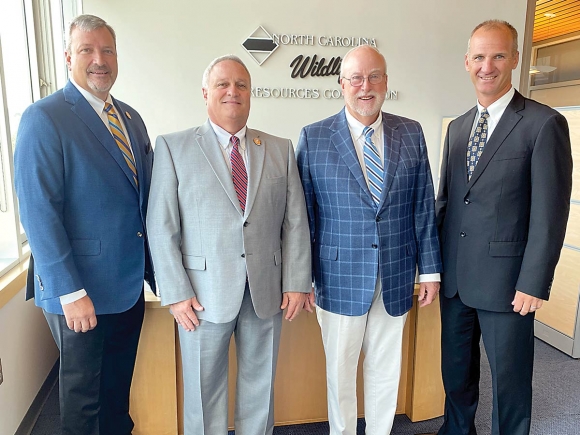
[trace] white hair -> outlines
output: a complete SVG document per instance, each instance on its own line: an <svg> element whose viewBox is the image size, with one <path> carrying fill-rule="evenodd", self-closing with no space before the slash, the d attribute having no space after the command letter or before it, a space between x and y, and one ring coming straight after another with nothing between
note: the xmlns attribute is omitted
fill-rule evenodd
<svg viewBox="0 0 580 435"><path fill-rule="evenodd" d="M369 48L373 50L382 58L384 63L385 73L386 75L387 69L387 63L385 58L376 47L374 47L368 44L362 44L351 49L347 52L341 62L339 81L343 76L343 67L346 62L348 59L352 54L353 53L359 49L363 48Z"/></svg>
<svg viewBox="0 0 580 435"><path fill-rule="evenodd" d="M229 60L239 63L245 70L248 74L249 77L251 77L249 71L243 61L237 56L232 54L227 54L229 55L224 55L214 59L210 63L205 70L202 77L202 88L207 89L208 85L209 77L215 65L221 62Z"/></svg>

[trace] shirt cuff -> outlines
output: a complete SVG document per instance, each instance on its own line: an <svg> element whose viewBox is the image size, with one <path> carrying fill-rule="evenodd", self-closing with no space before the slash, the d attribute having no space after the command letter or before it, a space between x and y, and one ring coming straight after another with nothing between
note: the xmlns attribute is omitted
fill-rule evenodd
<svg viewBox="0 0 580 435"><path fill-rule="evenodd" d="M68 304L76 301L87 295L87 293L85 289L80 289L80 290L61 296L60 295L60 299L61 305L63 305Z"/></svg>
<svg viewBox="0 0 580 435"><path fill-rule="evenodd" d="M423 274L419 275L419 281L420 283L427 282L441 282L440 273L435 273L433 274Z"/></svg>

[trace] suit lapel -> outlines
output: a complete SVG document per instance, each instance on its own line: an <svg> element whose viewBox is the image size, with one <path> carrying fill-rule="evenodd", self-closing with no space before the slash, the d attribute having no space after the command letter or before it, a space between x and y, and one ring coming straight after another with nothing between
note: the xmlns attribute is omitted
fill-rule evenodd
<svg viewBox="0 0 580 435"><path fill-rule="evenodd" d="M383 206L385 202L393 182L399 162L399 158L401 143L401 137L398 131L398 126L390 119L389 115L383 112L383 123L384 161L384 173L383 186L379 205L379 209Z"/></svg>
<svg viewBox="0 0 580 435"><path fill-rule="evenodd" d="M75 87L69 81L64 90L65 100L72 104L71 111L79 117L92 132L101 144L110 154L124 173L131 184L137 189L133 179L133 175L122 155L109 129L107 128L91 106ZM119 113L119 109L116 105L116 109Z"/></svg>
<svg viewBox="0 0 580 435"><path fill-rule="evenodd" d="M259 138L257 132L251 129L247 128L246 133L246 154L248 158L247 160L249 169L248 174L248 181L247 198L245 212L246 217L250 214L256 195L261 178L264 165L265 155L265 147L269 145L262 140L258 140L255 142L254 140ZM262 145L256 145L258 141Z"/></svg>
<svg viewBox="0 0 580 435"><path fill-rule="evenodd" d="M453 139L453 143L449 145L453 147L451 157L454 161L452 163L452 167L463 168L463 170L459 171L461 174L461 179L466 186L468 182L467 175L467 148L471 134L475 116L478 114L477 106L468 111L459 127L459 133L457 137Z"/></svg>
<svg viewBox="0 0 580 435"><path fill-rule="evenodd" d="M369 201L374 202L363 174L360 162L353 143L351 134L346 120L346 116L343 109L336 117L330 128L333 132L331 135L331 140L346 165L363 191L367 193Z"/></svg>
<svg viewBox="0 0 580 435"><path fill-rule="evenodd" d="M499 122L489 140L486 144L470 180L468 183L468 190L477 181L495 154L504 142L507 137L522 117L518 111L523 109L524 103L524 99L517 91L512 100L505 110Z"/></svg>
<svg viewBox="0 0 580 435"><path fill-rule="evenodd" d="M216 136L208 120L204 125L200 127L197 133L197 141L203 153L223 188L232 203L241 215L242 213L238 198L233 184L232 175L225 161Z"/></svg>

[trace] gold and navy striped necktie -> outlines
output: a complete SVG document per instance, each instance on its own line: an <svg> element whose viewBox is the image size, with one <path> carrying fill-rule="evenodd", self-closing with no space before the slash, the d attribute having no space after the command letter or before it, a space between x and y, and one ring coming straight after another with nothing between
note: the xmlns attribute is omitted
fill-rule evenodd
<svg viewBox="0 0 580 435"><path fill-rule="evenodd" d="M124 133L118 116L113 105L109 103L105 103L105 107L104 109L108 116L109 128L127 164L133 175L136 185L138 186L137 172L134 158L128 141Z"/></svg>

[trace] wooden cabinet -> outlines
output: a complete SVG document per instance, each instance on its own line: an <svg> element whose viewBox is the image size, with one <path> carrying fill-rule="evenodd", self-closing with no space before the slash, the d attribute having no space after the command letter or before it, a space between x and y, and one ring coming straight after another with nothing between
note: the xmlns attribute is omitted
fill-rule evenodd
<svg viewBox="0 0 580 435"><path fill-rule="evenodd" d="M181 364L177 335L173 318L166 308L161 307L153 295L148 295L145 320L139 348L131 398L131 413L136 425L133 431L134 435L174 435L183 433L183 414ZM315 315L304 312L291 323L284 321L281 339L275 388L275 425L284 425L327 420L325 361L319 327ZM437 417L443 414L444 395L440 372L440 325L438 301L419 310L415 296L414 305L408 316L404 332L402 372L398 400L397 413L406 413L413 422ZM230 388L235 388L235 374L236 370L235 347L232 340L230 351ZM358 393L359 412L362 417L362 375L359 364ZM234 394L230 394L230 426L233 426L233 416Z"/></svg>

